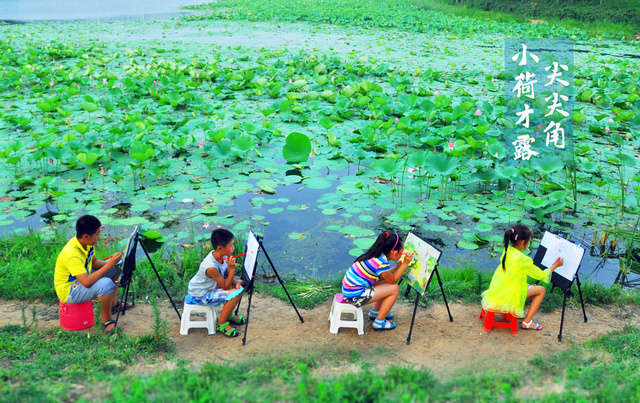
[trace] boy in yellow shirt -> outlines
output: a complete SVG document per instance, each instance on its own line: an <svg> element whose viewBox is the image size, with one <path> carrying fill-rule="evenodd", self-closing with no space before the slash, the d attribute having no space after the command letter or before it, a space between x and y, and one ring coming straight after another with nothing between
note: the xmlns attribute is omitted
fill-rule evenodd
<svg viewBox="0 0 640 403"><path fill-rule="evenodd" d="M85 215L76 220L76 236L70 239L57 257L54 276L54 285L58 296L61 301L71 304L77 304L96 299L102 302L101 313L103 327L109 334L114 331L115 323L112 319L112 312L117 304L117 287L115 283L121 273L121 269L115 267L121 258L122 252L116 253L107 261L96 259L94 250L94 246L100 238L100 233L104 228L96 217L89 215Z"/></svg>

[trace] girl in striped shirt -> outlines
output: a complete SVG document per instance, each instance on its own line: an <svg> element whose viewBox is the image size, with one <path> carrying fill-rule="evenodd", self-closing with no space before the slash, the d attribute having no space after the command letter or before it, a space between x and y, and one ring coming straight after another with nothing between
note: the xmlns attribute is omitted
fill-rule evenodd
<svg viewBox="0 0 640 403"><path fill-rule="evenodd" d="M394 314L389 312L399 296L399 286L396 284L413 258L413 254L403 254L404 245L397 233L384 232L379 235L370 249L356 259L353 265L347 270L342 283L342 291L345 302L360 307L369 303L375 303L368 315L370 319L374 319L373 330L388 330L396 328L396 324L389 320L394 318ZM390 267L389 260L398 261L394 268Z"/></svg>

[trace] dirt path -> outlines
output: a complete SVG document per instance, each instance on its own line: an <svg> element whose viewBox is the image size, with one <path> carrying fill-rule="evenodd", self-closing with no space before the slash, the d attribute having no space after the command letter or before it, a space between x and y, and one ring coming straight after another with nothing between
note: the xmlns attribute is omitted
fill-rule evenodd
<svg viewBox="0 0 640 403"><path fill-rule="evenodd" d="M359 337L355 329L341 329L338 335L329 334L328 314L330 306L329 302L310 310L299 310L305 322L301 324L291 305L267 296L257 294L253 299L246 346L242 346L241 338L228 339L219 334L209 336L205 329L192 329L187 337L179 334L180 323L175 312L168 301L160 303L160 310L170 326L170 336L175 342L177 356L190 361L196 368L206 361L227 362L267 356L277 356L287 352L295 354L308 353L332 357L331 362L317 371L323 376L357 368L350 360L351 350L357 350L360 357L369 361L379 360L381 364L394 363L430 368L436 376L444 378L461 371L470 370L514 368L539 354L548 355L566 349L573 343L580 343L626 325L640 323L640 310L636 307L587 307L588 323L584 323L580 308L567 308L562 344L557 339L560 322L560 310L548 314L538 313L535 319L545 328L540 331L520 331L513 336L508 329L498 328L489 333L483 331L482 322L478 317L480 306L451 303L450 308L454 321L450 322L444 305L434 304L427 308L419 308L410 345L406 345L413 305L397 304L394 310L397 316L398 329L381 333L373 331L369 320L365 321L365 335ZM44 328L59 326L57 305L0 300L0 310L5 313L0 318L0 326L22 323L22 307L26 308L27 319L31 318L31 309L35 306L39 327ZM152 307L147 303L141 302L119 319L119 325L128 335L138 336L151 332L153 317ZM152 364L140 364L131 370L139 374L173 366L172 362L160 359Z"/></svg>

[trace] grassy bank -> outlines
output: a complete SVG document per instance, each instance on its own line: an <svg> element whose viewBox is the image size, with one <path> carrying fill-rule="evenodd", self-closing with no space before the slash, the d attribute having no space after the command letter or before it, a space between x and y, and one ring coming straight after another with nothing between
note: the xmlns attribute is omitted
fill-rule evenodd
<svg viewBox="0 0 640 403"><path fill-rule="evenodd" d="M330 347L325 351L296 355L284 351L278 356L263 356L226 365L207 363L197 371L187 363L171 356L171 345L150 343L154 335L135 339L119 336L108 337L100 334L87 338L83 332L63 332L57 329L43 331L33 327L12 325L0 328L0 401L161 401L261 401L265 402L384 401L591 401L608 402L633 401L640 391L640 329L629 326L581 345L574 345L564 352L546 357L540 356L517 366L515 371L464 371L446 380L436 378L427 367L411 368L393 364L379 367L380 361L391 361L392 351L380 346L369 353ZM133 375L127 371L134 365L160 359L171 359L176 368L143 375ZM324 366L338 367L349 363L356 371L334 376L320 376L317 370Z"/></svg>
<svg viewBox="0 0 640 403"><path fill-rule="evenodd" d="M520 23L529 24L533 21L549 25L562 27L568 31L581 31L592 37L623 36L627 39L631 39L640 32L640 26L635 22L623 22L619 20L629 15L637 16L640 6L637 1L623 1L619 10L614 1L608 1L602 6L594 2L585 2L569 5L563 2L562 7L558 7L558 2L553 1L521 2L505 2L485 0L479 1L465 1L458 4L449 0L415 0L416 7L466 18L494 21L504 23ZM516 7L508 8L509 4Z"/></svg>
<svg viewBox="0 0 640 403"><path fill-rule="evenodd" d="M28 232L14 237L0 239L0 259L8 263L0 268L0 294L2 298L55 303L57 299L53 286L55 258L66 242L65 236L61 234L47 240L36 232ZM187 292L188 282L196 272L201 261L209 251L202 246L207 244L195 242L189 247L185 247L180 253L174 249L170 250L161 249L151 257L172 298L177 301L182 300ZM481 303L481 293L489 287L492 273L479 271L472 264L464 267L451 268L443 267L439 269L445 294L449 301L460 301L471 304ZM341 278L317 279L313 278L297 279L292 276L284 276L285 287L298 307L310 309L328 300L341 289ZM640 293L634 289L625 289L618 285L609 286L588 282L582 285L582 292L586 304L599 305L611 304L616 305L632 304L640 306ZM146 258L138 257L138 264L133 276L132 286L138 298L165 297L164 291ZM259 259L258 264L256 287L257 292L268 294L288 302L287 296L266 262ZM552 311L562 307L562 295L558 290L547 294L542 306L543 311ZM438 290L437 278L433 277L428 293L421 300L421 304L425 305L433 301L442 301L442 293ZM106 256L116 251L116 245L102 243L97 244L98 256ZM401 283L401 301L405 299L406 283ZM577 285L573 284L573 294L577 295ZM572 298L570 303L579 303L578 298ZM414 293L407 299L414 301ZM546 284L548 292L552 288Z"/></svg>

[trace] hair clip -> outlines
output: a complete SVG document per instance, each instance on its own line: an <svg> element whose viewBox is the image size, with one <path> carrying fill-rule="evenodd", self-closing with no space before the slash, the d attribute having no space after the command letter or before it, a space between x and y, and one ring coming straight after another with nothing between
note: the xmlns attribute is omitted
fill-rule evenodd
<svg viewBox="0 0 640 403"><path fill-rule="evenodd" d="M518 236L516 233L514 240L517 240Z"/></svg>
<svg viewBox="0 0 640 403"><path fill-rule="evenodd" d="M389 237L389 233L387 232L385 232L386 236L385 235L385 239Z"/></svg>
<svg viewBox="0 0 640 403"><path fill-rule="evenodd" d="M512 227L511 232L514 233L514 229Z"/></svg>

